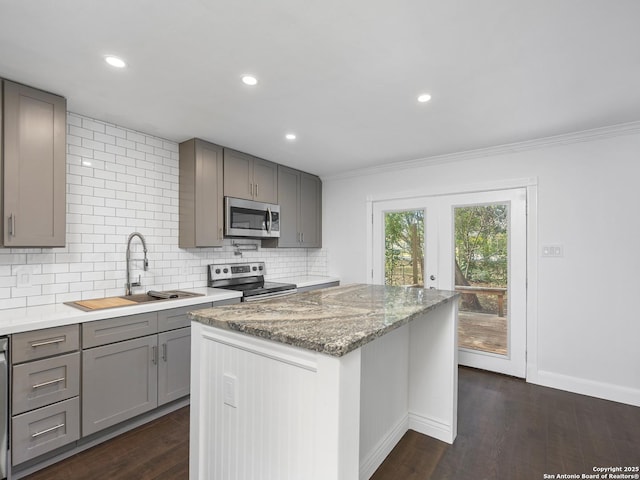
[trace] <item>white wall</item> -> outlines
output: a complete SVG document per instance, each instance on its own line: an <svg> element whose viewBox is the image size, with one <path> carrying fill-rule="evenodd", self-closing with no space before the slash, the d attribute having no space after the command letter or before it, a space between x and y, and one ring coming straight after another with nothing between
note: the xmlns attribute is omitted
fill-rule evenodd
<svg viewBox="0 0 640 480"><path fill-rule="evenodd" d="M142 232L148 243L149 272L141 271L141 261L132 262L134 278L141 274L143 287L136 290L202 287L206 285L206 265L213 262L265 260L269 277L291 275L326 274L326 258L323 249L261 249L256 252L245 252L243 258L234 255L230 240L226 240L222 248L178 249L178 144L159 138L78 115L69 113L67 119L67 246L63 248L37 249L0 249L0 309L13 308L124 294L125 254L128 235L134 231ZM138 239L133 239L134 258L142 259L142 250ZM26 272L30 284L22 284ZM252 240L239 240L243 243L259 243Z"/></svg>
<svg viewBox="0 0 640 480"><path fill-rule="evenodd" d="M640 255L637 245L640 241L640 157L640 127L611 129L549 141L545 146L540 141L527 148L523 145L510 149L497 149L454 157L447 161L425 161L376 170L363 171L358 174L324 179L324 247L331 251L328 268L345 282L367 282L366 200L368 196L381 197L403 191L418 191L428 195L430 191L515 179L538 178L538 250L537 317L528 319L538 329L537 351L529 359L537 359L537 364L530 365L528 381L633 404L640 405L640 317L637 306ZM564 256L560 258L540 258L540 247L543 243L564 245Z"/></svg>

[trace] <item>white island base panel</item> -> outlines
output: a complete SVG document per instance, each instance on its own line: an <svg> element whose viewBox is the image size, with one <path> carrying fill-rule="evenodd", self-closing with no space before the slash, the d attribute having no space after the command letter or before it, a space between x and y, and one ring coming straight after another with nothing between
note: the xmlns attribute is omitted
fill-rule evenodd
<svg viewBox="0 0 640 480"><path fill-rule="evenodd" d="M369 479L408 428L452 444L457 432L457 302L448 302L375 340L341 357L335 357L239 333L192 322L191 422L190 427L190 480L196 480L300 480L342 480Z"/></svg>

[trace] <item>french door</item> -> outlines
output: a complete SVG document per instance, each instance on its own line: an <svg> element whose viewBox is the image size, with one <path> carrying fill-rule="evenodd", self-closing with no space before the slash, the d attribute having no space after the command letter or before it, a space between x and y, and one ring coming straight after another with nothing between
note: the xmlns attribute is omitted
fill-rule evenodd
<svg viewBox="0 0 640 480"><path fill-rule="evenodd" d="M525 378L526 365L526 188L380 201L373 202L373 277L373 283L453 290L460 292L458 342L460 364Z"/></svg>

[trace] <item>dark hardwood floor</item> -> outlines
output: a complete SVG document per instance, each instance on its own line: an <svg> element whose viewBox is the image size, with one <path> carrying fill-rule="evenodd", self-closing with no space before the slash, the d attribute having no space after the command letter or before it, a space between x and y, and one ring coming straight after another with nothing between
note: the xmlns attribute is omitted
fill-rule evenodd
<svg viewBox="0 0 640 480"><path fill-rule="evenodd" d="M482 371L461 367L459 371L459 403L458 436L453 446L411 431L407 433L374 475L371 480L450 480L485 479L534 480L542 479L544 474L592 474L594 466L636 466L640 464L640 408L592 398L528 384L521 380ZM185 408L27 477L31 480L71 480L104 479L117 480L188 479L188 435L189 409Z"/></svg>
<svg viewBox="0 0 640 480"><path fill-rule="evenodd" d="M593 466L636 466L640 464L640 408L528 384L522 380L473 369L459 368L459 381L458 437L452 446L409 430L373 476L372 480L402 479L406 480L487 479L532 480L542 479L545 474L593 474Z"/></svg>
<svg viewBox="0 0 640 480"><path fill-rule="evenodd" d="M25 478L31 480L155 480L188 479L189 411L189 406L172 413L71 457Z"/></svg>

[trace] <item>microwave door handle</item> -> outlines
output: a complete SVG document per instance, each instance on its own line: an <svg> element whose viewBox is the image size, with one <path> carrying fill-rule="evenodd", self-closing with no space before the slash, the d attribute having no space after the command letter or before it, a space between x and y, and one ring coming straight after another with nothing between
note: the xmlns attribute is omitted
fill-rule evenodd
<svg viewBox="0 0 640 480"><path fill-rule="evenodd" d="M267 208L268 223L267 224L267 233L271 234L272 222L272 213L270 208Z"/></svg>

